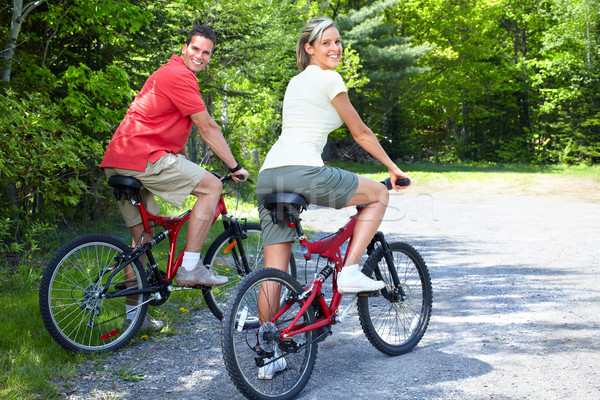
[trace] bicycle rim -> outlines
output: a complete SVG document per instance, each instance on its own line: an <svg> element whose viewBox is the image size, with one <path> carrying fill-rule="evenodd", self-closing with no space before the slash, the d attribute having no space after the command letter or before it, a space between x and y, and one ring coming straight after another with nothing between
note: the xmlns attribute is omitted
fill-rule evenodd
<svg viewBox="0 0 600 400"><path fill-rule="evenodd" d="M358 307L359 316L362 328L369 341L379 350L388 355L400 355L412 350L422 338L427 328L430 317L432 304L432 292L430 276L426 265L419 253L410 245L403 243L391 243L390 247L395 267L400 283L399 287L395 287L392 278L388 264L385 259L381 248L377 249L368 259L364 267L364 272L369 276L385 281L386 286L385 290L369 294L363 294L359 296ZM400 287L404 293L405 299L400 298Z"/></svg>
<svg viewBox="0 0 600 400"><path fill-rule="evenodd" d="M275 292L274 298L279 300L279 304L265 307L274 314L289 297L301 293L302 289L298 282L288 274L274 269L263 269L254 272L246 277L241 283L228 306L224 317L222 337L222 345L225 364L232 380L240 392L250 399L289 399L295 397L306 384L314 367L317 350L317 343L312 343L313 331L294 336L283 342L279 334L280 329L288 326L300 310L301 305L296 302L272 324L260 324L266 319L264 315L260 316L258 306L259 293ZM284 356L286 367L281 371L277 371L271 379L258 379L259 365L277 356ZM314 320L314 313L311 306L300 319L298 323L311 324ZM267 325L270 329L265 331Z"/></svg>
<svg viewBox="0 0 600 400"><path fill-rule="evenodd" d="M44 322L50 334L62 347L73 351L92 352L117 350L127 344L142 324L148 305L143 303L148 296L140 294L127 297L103 298L100 294L111 276L108 291L113 293L127 289L147 287L146 279L139 264L122 270L112 275L117 264L115 257L127 251L128 247L116 239L102 235L91 235L76 239L64 246L55 256L46 268L40 290L40 308ZM126 301L138 306L131 313L126 313Z"/></svg>

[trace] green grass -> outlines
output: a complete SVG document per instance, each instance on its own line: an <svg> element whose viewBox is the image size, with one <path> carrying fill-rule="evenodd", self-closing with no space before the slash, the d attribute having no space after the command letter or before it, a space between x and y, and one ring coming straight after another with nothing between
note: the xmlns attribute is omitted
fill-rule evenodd
<svg viewBox="0 0 600 400"><path fill-rule="evenodd" d="M534 183L539 177L555 177L581 179L590 179L600 183L600 166L569 166L565 165L553 166L529 166L517 164L487 164L449 165L423 164L410 164L398 165L402 170L408 174L412 181L422 185L441 183L459 184L463 182L492 182L500 180L512 181L516 184ZM384 180L388 175L387 168L379 164L366 164L331 162L331 166L343 168L368 177L375 180Z"/></svg>
<svg viewBox="0 0 600 400"><path fill-rule="evenodd" d="M75 373L78 365L87 360L105 357L101 355L75 354L62 349L50 336L43 325L38 304L38 287L43 268L53 253L70 240L81 235L93 233L105 233L129 243L131 239L129 232L117 211L101 221L73 226L64 226L62 230L47 235L44 239L49 252L45 255L28 253L23 255L17 266L9 266L7 262L0 264L0 335L0 399L45 399L60 398L60 383L68 381ZM165 322L165 328L157 335L169 336L175 334L177 325L186 319L189 311L205 307L201 291L196 290L173 292L169 300L162 306L148 309L153 316ZM252 196L246 196L246 200L238 201L235 194L224 196L229 214L252 221L259 221L255 202L251 201ZM194 205L195 197L190 196L181 208L175 208L159 200L161 212L167 215L180 215ZM166 266L168 254L168 240L157 245L153 251L160 265ZM219 218L210 232L204 250L224 230ZM142 377L126 369L115 373L124 380L133 381ZM186 244L186 231L184 226L178 237L178 253ZM144 340L146 332L139 332L134 341Z"/></svg>
<svg viewBox="0 0 600 400"><path fill-rule="evenodd" d="M47 260L27 256L16 268L0 267L0 334L0 399L45 399L60 398L60 390L58 384L69 380L75 373L77 365L87 360L105 356L76 354L64 350L50 337L43 324L39 309L38 297L39 281L43 266ZM149 308L150 314L165 322L165 328L157 335L168 336L175 335L177 325L185 320L188 312L205 307L201 290L173 291L169 300L162 306ZM166 266L168 244L166 240L158 246L154 252L159 262ZM223 229L218 220L207 241L209 244ZM122 379L131 380L137 377L121 370ZM139 332L134 341L143 340L145 332ZM185 242L185 230L180 234L181 248ZM130 239L124 227L125 233L120 235L126 242Z"/></svg>
<svg viewBox="0 0 600 400"><path fill-rule="evenodd" d="M83 356L69 353L63 350L51 339L42 322L38 306L37 288L25 287L19 290L3 291L0 295L0 363L0 398L32 399L38 396L42 398L52 398L58 395L51 380L71 376L75 371L75 366L84 360Z"/></svg>
<svg viewBox="0 0 600 400"><path fill-rule="evenodd" d="M43 325L38 306L38 285L42 267L48 262L48 256L36 254L24 254L16 268L5 261L0 266L0 399L45 399L60 398L60 385L68 381L76 372L77 366L86 360L100 359L105 356L76 354L65 351L53 341ZM600 183L600 167L570 166L531 167L518 165L455 165L449 166L408 164L399 166L407 172L413 181L422 184L435 184L439 182L454 183L508 179L518 182L527 182L538 177L558 177L572 179L589 179ZM165 329L158 335L176 335L178 324L186 320L189 311L204 307L200 291L176 291L163 306L151 308L151 315L166 322ZM82 234L104 232L129 242L129 234L119 215L115 214L98 223L63 228L45 239L52 253L69 240ZM226 203L230 213L254 221L258 220L253 192L245 187L245 200L238 203L235 196L228 196ZM379 180L385 179L387 170L380 165L335 162L331 164ZM181 208L176 209L164 203L160 203L162 212L171 215L178 215L193 205L193 196ZM123 380L132 381L143 379L142 375L133 370L114 371ZM160 262L166 262L168 248L165 240L155 251ZM222 230L219 221L211 231L207 244L211 242ZM185 242L185 228L180 235L180 251ZM145 332L141 332L134 340L144 340Z"/></svg>

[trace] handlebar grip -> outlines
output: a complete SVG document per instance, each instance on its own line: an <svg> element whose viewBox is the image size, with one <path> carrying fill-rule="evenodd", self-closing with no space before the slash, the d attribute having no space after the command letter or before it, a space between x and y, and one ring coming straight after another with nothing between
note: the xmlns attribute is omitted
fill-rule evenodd
<svg viewBox="0 0 600 400"><path fill-rule="evenodd" d="M396 185L403 186L409 186L410 184L410 179L408 178L401 178L403 179L399 179L396 181ZM391 182L391 179L388 177L382 182L387 188L389 190L393 189Z"/></svg>
<svg viewBox="0 0 600 400"><path fill-rule="evenodd" d="M232 180L234 178L230 174L222 176L214 172L211 172L211 173L223 182L227 182ZM254 184L254 181L251 179L249 178L244 181L249 183ZM237 177L235 178L242 179L243 179L244 176L240 174L239 174L235 176Z"/></svg>
<svg viewBox="0 0 600 400"><path fill-rule="evenodd" d="M251 184L254 184L254 181L248 177L245 182L247 182ZM240 174L235 176L239 179L243 179L244 177L244 176Z"/></svg>

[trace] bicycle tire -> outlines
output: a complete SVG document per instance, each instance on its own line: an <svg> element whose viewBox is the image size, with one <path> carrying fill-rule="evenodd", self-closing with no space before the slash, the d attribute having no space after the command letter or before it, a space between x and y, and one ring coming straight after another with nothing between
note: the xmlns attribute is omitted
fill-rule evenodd
<svg viewBox="0 0 600 400"><path fill-rule="evenodd" d="M244 264L240 256L239 247L235 238L235 231L232 226L219 235L210 246L203 261L205 265L210 265L218 275L226 276L229 280L225 285L203 289L203 295L206 305L216 318L221 320L227 303L234 288L242 278L254 270L264 267L264 253L261 227L259 223L243 223L239 225L248 237L243 240L242 244L248 263ZM291 255L288 272L296 278L296 265L294 259Z"/></svg>
<svg viewBox="0 0 600 400"><path fill-rule="evenodd" d="M138 294L128 300L143 304L128 315L126 311L127 296L107 298L99 295L111 275L116 264L115 257L130 251L129 247L115 238L105 235L87 235L75 239L63 246L54 256L44 270L39 292L39 303L42 319L48 331L54 340L66 350L86 353L114 351L126 346L139 329L146 315L148 294ZM148 288L146 276L140 262L136 260L129 268L124 268L112 277L109 291L113 293L133 287ZM125 281L134 282L134 287Z"/></svg>
<svg viewBox="0 0 600 400"><path fill-rule="evenodd" d="M283 289L279 294L280 303L273 308L273 312L280 309L286 299L296 297L303 292L303 287L289 274L273 268L264 268L252 272L240 282L227 305L222 324L222 350L226 368L235 386L246 398L264 400L284 400L293 398L303 389L311 375L317 355L317 343L313 341L315 330L292 336L284 342L276 331L288 326L300 310L302 304L297 301L273 323L270 337L266 339L267 335L258 336L262 328L269 325L259 323L258 299L259 291L269 287L269 283ZM285 358L287 367L273 375L273 379L267 380L258 379L258 371L257 360L273 356L277 350ZM301 317L297 324L310 324L314 322L314 310L311 305Z"/></svg>
<svg viewBox="0 0 600 400"><path fill-rule="evenodd" d="M369 277L375 275L374 279L383 280L386 284L386 288L381 291L372 293L359 295L358 302L358 309L359 319L363 330L370 343L382 353L393 356L404 354L412 350L422 338L428 326L432 308L432 288L430 275L427 267L421 255L410 245L400 242L396 242L389 245L401 286L406 296L404 300L400 299L398 291L394 286L390 271L390 267L385 259L383 249L380 247L371 254L365 263L362 271ZM381 272L375 273L376 267Z"/></svg>

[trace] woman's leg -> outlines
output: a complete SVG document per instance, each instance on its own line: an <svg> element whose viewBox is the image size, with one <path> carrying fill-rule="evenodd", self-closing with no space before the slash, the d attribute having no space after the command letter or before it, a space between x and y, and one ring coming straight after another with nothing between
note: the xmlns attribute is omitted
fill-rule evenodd
<svg viewBox="0 0 600 400"><path fill-rule="evenodd" d="M259 308L259 319L261 324L271 319L279 309L279 303L281 286L272 282L266 282L261 285L258 302ZM292 248L292 242L281 243L270 245L264 247L265 268L275 268L287 272Z"/></svg>
<svg viewBox="0 0 600 400"><path fill-rule="evenodd" d="M385 213L389 200L389 193L386 187L380 183L358 175L359 183L356 192L350 201L347 206L365 205L366 206L359 216L354 230L352 243L347 252L345 265L351 265L359 263L367 247L380 225Z"/></svg>
<svg viewBox="0 0 600 400"><path fill-rule="evenodd" d="M271 320L280 309L281 285L274 282L263 282L260 288L258 301L259 321L261 325ZM265 268L275 268L283 271L287 271L292 247L292 242L285 242L276 244L264 246ZM277 346L275 346L273 357L265 359L266 364L258 368L258 379L264 380L268 380L272 379L275 373L286 369L287 363Z"/></svg>
<svg viewBox="0 0 600 400"><path fill-rule="evenodd" d="M359 176L359 181L358 188L347 206L352 206L361 205L365 206L358 218L353 234L352 242L347 252L345 264L337 280L337 284L339 293L352 293L381 290L385 285L384 282L371 279L364 275L361 271L358 265L365 251L373 236L377 231L384 216L387 206L389 198L388 192L385 186L375 181Z"/></svg>

